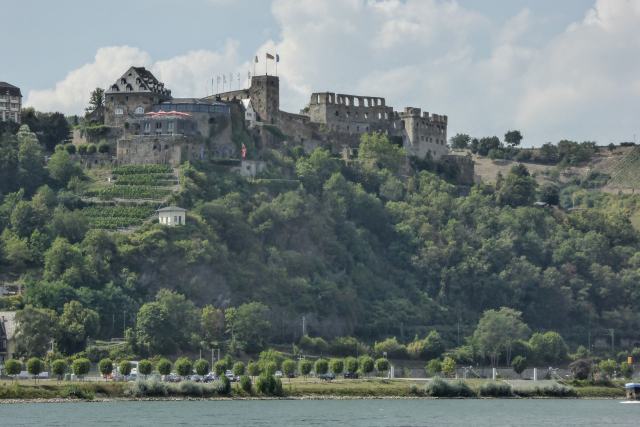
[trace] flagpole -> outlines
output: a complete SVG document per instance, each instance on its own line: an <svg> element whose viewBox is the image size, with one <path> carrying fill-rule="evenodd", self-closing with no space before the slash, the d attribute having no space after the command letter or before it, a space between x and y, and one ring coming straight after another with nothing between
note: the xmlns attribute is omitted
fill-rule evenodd
<svg viewBox="0 0 640 427"><path fill-rule="evenodd" d="M269 75L268 74L268 54L269 53L265 54L265 76Z"/></svg>

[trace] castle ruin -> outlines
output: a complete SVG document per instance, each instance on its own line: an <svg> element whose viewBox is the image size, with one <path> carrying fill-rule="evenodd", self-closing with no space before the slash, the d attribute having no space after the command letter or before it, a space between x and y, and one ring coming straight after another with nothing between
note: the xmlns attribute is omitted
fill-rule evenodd
<svg viewBox="0 0 640 427"><path fill-rule="evenodd" d="M199 98L173 98L170 90L149 71L142 67L130 67L105 93L105 125L117 130L117 163L167 163L175 165L187 160L210 158L239 158L240 147L233 137L235 126L241 126L252 135L260 147L275 146L274 134L280 135L283 143L290 145L300 145L308 152L318 147L328 148L335 154L356 152L362 133L381 132L389 136L392 142L402 146L409 156L440 161L450 156L447 144L448 116L423 112L420 108L408 107L398 112L381 97L340 94L329 92L312 93L308 104L297 114L280 110L279 77L271 75L252 76L250 87ZM231 118L235 113L243 118L239 122Z"/></svg>

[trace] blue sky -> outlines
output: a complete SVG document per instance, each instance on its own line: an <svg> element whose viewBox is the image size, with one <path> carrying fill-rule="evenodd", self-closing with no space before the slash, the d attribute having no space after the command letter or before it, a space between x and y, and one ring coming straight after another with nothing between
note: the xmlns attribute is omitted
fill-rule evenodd
<svg viewBox="0 0 640 427"><path fill-rule="evenodd" d="M634 139L640 110L640 0L272 0L112 0L107 2L23 0L2 2L2 14L11 17L0 28L4 55L9 61L0 68L0 79L21 86L26 103L42 110L81 112L92 87L108 85L131 65L146 65L179 96L203 96L209 93L211 76L232 72L245 76L255 53L262 57L266 51L279 52L283 109L295 112L303 107L312 91L326 90L387 97L387 103L399 109L409 105L450 116L450 133L465 132L478 136L504 134L507 129L521 128L528 146L565 138L605 142Z"/></svg>

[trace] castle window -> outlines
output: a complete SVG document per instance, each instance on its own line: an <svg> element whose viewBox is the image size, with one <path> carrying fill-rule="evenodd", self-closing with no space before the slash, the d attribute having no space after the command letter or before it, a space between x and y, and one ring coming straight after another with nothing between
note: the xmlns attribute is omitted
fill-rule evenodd
<svg viewBox="0 0 640 427"><path fill-rule="evenodd" d="M144 132L145 134L149 134L150 132L150 124L149 122L145 122L144 125Z"/></svg>
<svg viewBox="0 0 640 427"><path fill-rule="evenodd" d="M335 111L335 116L338 117L339 117L339 112L337 111Z"/></svg>
<svg viewBox="0 0 640 427"><path fill-rule="evenodd" d="M378 120L381 120L382 118L382 113L378 112Z"/></svg>
<svg viewBox="0 0 640 427"><path fill-rule="evenodd" d="M368 120L369 116L368 118L368 114L366 111L364 114L364 119L367 120Z"/></svg>
<svg viewBox="0 0 640 427"><path fill-rule="evenodd" d="M117 115L123 115L124 113L124 109L121 107L116 107L114 110L114 114Z"/></svg>
<svg viewBox="0 0 640 427"><path fill-rule="evenodd" d="M169 122L168 125L168 133L173 133L174 129L174 122Z"/></svg>
<svg viewBox="0 0 640 427"><path fill-rule="evenodd" d="M361 103L360 105L360 99L358 98L354 98L355 103L353 104L357 107L360 107Z"/></svg>
<svg viewBox="0 0 640 427"><path fill-rule="evenodd" d="M135 110L135 114L137 115L141 115L144 114L144 107L140 106L138 106Z"/></svg>
<svg viewBox="0 0 640 427"><path fill-rule="evenodd" d="M358 125L356 128L356 132L359 132L360 131L360 127Z"/></svg>

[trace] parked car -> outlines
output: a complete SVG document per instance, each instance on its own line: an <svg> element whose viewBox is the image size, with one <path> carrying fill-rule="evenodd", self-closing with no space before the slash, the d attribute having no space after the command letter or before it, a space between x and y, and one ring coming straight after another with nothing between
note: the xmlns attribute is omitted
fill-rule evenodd
<svg viewBox="0 0 640 427"><path fill-rule="evenodd" d="M203 377L203 382L208 383L215 381L217 378L217 376L213 373L209 373Z"/></svg>
<svg viewBox="0 0 640 427"><path fill-rule="evenodd" d="M231 382L235 382L236 381L236 377L231 370L226 370L225 375Z"/></svg>
<svg viewBox="0 0 640 427"><path fill-rule="evenodd" d="M202 382L204 381L204 377L200 375L194 374L195 375L191 375L189 379L192 381L197 382Z"/></svg>
<svg viewBox="0 0 640 427"><path fill-rule="evenodd" d="M176 382L176 383L181 381L181 377L178 375L174 373L171 373L165 377L165 381L170 382Z"/></svg>
<svg viewBox="0 0 640 427"><path fill-rule="evenodd" d="M359 376L360 375L356 372L345 372L343 375L344 379L357 379Z"/></svg>
<svg viewBox="0 0 640 427"><path fill-rule="evenodd" d="M326 381L330 381L335 379L335 374L330 372L329 373L321 374L316 377L318 378Z"/></svg>

